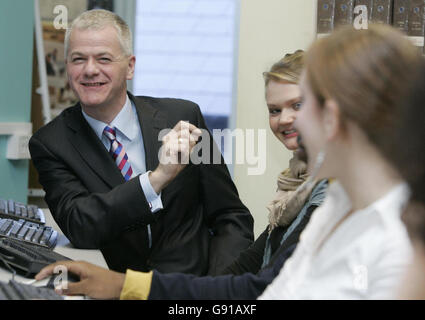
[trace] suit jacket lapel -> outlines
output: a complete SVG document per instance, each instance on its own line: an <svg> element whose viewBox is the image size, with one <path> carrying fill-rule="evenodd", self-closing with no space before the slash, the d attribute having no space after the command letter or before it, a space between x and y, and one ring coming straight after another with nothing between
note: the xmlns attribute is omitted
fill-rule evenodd
<svg viewBox="0 0 425 320"><path fill-rule="evenodd" d="M110 155L100 140L84 118L81 112L81 108L79 104L66 120L67 125L70 129L70 142L81 157L102 180L112 188L124 182L125 181L121 173Z"/></svg>
<svg viewBox="0 0 425 320"><path fill-rule="evenodd" d="M153 107L147 100L140 97L135 97L128 92L129 97L135 104L142 132L145 151L146 159L146 170L153 170L159 165L158 154L163 143L157 139L161 130L167 128L167 120L166 115Z"/></svg>

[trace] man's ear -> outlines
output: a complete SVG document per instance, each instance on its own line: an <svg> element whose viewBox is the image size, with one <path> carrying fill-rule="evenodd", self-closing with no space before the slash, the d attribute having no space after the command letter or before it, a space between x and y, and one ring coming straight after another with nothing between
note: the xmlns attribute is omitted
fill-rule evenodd
<svg viewBox="0 0 425 320"><path fill-rule="evenodd" d="M324 104L323 116L324 122L324 127L326 136L329 140L333 140L337 136L341 129L340 109L338 104L335 100L331 99L327 99Z"/></svg>
<svg viewBox="0 0 425 320"><path fill-rule="evenodd" d="M132 56L130 56L128 64L127 79L128 80L132 80L134 75L135 66L136 58L133 54Z"/></svg>

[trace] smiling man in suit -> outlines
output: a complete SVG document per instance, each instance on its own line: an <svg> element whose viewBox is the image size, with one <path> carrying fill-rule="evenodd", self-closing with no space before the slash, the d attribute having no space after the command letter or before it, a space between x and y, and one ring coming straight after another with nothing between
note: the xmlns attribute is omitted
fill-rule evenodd
<svg viewBox="0 0 425 320"><path fill-rule="evenodd" d="M46 193L45 198L55 220L74 246L80 248L97 248L101 250L110 269L123 272L128 268L143 271L155 269L162 272L181 272L199 275L216 274L233 261L253 240L253 219L247 208L241 202L223 159L220 164L181 164L178 160L188 156L206 125L198 106L190 101L147 97L135 97L127 91L126 81L132 79L136 60L132 53L131 34L125 22L114 13L103 10L92 10L82 14L74 21L65 38L66 67L69 83L80 102L61 113L58 117L35 133L29 143L32 160L39 174L39 179ZM173 128L162 140L157 140L162 129ZM209 134L211 159L217 147ZM166 157L175 161L159 161Z"/></svg>

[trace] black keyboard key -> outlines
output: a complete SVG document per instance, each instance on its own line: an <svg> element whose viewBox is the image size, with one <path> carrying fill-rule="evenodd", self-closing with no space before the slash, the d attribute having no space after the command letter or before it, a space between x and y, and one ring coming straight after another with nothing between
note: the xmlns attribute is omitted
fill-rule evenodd
<svg viewBox="0 0 425 320"><path fill-rule="evenodd" d="M30 227L28 232L25 236L24 240L27 241L32 241L32 239L37 230L35 227Z"/></svg>
<svg viewBox="0 0 425 320"><path fill-rule="evenodd" d="M8 221L5 219L0 219L0 229L2 229L3 225Z"/></svg>
<svg viewBox="0 0 425 320"><path fill-rule="evenodd" d="M8 212L10 213L14 213L15 211L14 201L12 200L8 200Z"/></svg>
<svg viewBox="0 0 425 320"><path fill-rule="evenodd" d="M26 206L25 204L14 202L15 215L19 216L20 217L27 217L27 213Z"/></svg>
<svg viewBox="0 0 425 320"><path fill-rule="evenodd" d="M38 223L30 222L31 221L26 221L25 223L28 227L32 228L36 228L40 226Z"/></svg>
<svg viewBox="0 0 425 320"><path fill-rule="evenodd" d="M0 199L0 213L7 213L7 201L3 199Z"/></svg>
<svg viewBox="0 0 425 320"><path fill-rule="evenodd" d="M52 250L53 250L53 249L56 245L58 241L58 232L55 230L53 230L52 234L49 239L48 242L47 246Z"/></svg>
<svg viewBox="0 0 425 320"><path fill-rule="evenodd" d="M44 214L41 209L37 208L36 211L36 217L34 218L38 221L40 222L38 223L43 223L44 225L45 221L45 218Z"/></svg>
<svg viewBox="0 0 425 320"><path fill-rule="evenodd" d="M8 231L10 226L12 226L13 222L13 220L7 219L1 219L5 221L5 222L0 228L0 234L2 235L6 235Z"/></svg>
<svg viewBox="0 0 425 320"><path fill-rule="evenodd" d="M36 217L37 209L39 208L29 205L27 208L27 213L29 218L31 219L35 219Z"/></svg>
<svg viewBox="0 0 425 320"><path fill-rule="evenodd" d="M39 243L43 245L47 245L51 235L52 235L53 231L51 228L46 228L39 242Z"/></svg>
<svg viewBox="0 0 425 320"><path fill-rule="evenodd" d="M28 232L29 229L27 225L25 224L24 224L19 231L17 235L17 238L22 240L27 232Z"/></svg>
<svg viewBox="0 0 425 320"><path fill-rule="evenodd" d="M27 209L25 205L21 204L19 204L19 205L15 203L15 212L17 215L19 211L19 215L23 217L23 218L27 218L28 216Z"/></svg>
<svg viewBox="0 0 425 320"><path fill-rule="evenodd" d="M35 243L39 243L41 237L43 233L43 228L38 228L38 229L32 239L32 242Z"/></svg>
<svg viewBox="0 0 425 320"><path fill-rule="evenodd" d="M12 237L16 237L18 232L22 226L22 223L21 223L14 221L11 229L9 233L10 236Z"/></svg>

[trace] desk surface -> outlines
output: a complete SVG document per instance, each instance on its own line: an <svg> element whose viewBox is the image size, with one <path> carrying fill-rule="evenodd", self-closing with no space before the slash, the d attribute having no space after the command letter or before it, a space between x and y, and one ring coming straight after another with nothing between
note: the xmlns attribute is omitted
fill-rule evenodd
<svg viewBox="0 0 425 320"><path fill-rule="evenodd" d="M102 267L107 268L106 262L100 250L95 250L77 249L72 246L67 238L63 234L50 213L49 209L42 209L45 215L46 221L46 225L54 228L58 233L58 242L54 250L54 251L67 257L73 260L83 260L97 265ZM10 271L0 266L0 281L6 282L11 279L12 276ZM18 275L15 278L17 281L24 282L28 281L28 279Z"/></svg>

